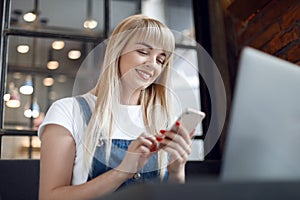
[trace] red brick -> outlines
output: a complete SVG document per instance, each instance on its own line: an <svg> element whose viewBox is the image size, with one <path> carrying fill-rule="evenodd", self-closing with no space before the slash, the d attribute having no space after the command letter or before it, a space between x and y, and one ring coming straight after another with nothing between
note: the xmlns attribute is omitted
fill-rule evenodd
<svg viewBox="0 0 300 200"><path fill-rule="evenodd" d="M283 15L282 20L282 27L283 29L287 29L288 27L292 26L293 22L294 24L295 22L300 20L300 3L298 3L298 4L294 6L290 11L289 9L289 12Z"/></svg>
<svg viewBox="0 0 300 200"><path fill-rule="evenodd" d="M263 30L264 26L263 26L261 21L258 21L255 23L248 24L248 25L243 32L238 34L238 36L237 40L238 44L247 44L250 39L262 30Z"/></svg>
<svg viewBox="0 0 300 200"><path fill-rule="evenodd" d="M283 14L284 13L288 12L289 8L294 5L296 4L294 3L300 0L274 0L269 3L263 8L256 13L255 13L251 16L245 21L244 26L244 27L239 24L236 28L237 28L238 38L238 43L242 43L248 40L257 34L266 27L272 24L280 19ZM246 24L246 28L243 28L245 27Z"/></svg>
<svg viewBox="0 0 300 200"><path fill-rule="evenodd" d="M264 7L262 11L261 11L263 16L262 17L262 21L263 25L267 26L277 21L282 17L283 13L287 13L289 9L290 8L296 5L296 1L298 0L274 0L270 2L268 6Z"/></svg>
<svg viewBox="0 0 300 200"><path fill-rule="evenodd" d="M300 61L296 63L296 64L300 66Z"/></svg>
<svg viewBox="0 0 300 200"><path fill-rule="evenodd" d="M281 38L283 40L281 40L283 44L287 45L288 44L295 40L299 40L300 39L299 34L299 27L297 26L295 26L291 31L284 34Z"/></svg>
<svg viewBox="0 0 300 200"><path fill-rule="evenodd" d="M287 60L287 58L286 54L280 54L278 55L277 56L277 57L282 59Z"/></svg>
<svg viewBox="0 0 300 200"><path fill-rule="evenodd" d="M252 46L256 48L260 48L274 37L274 35L280 32L280 27L279 23L275 23L270 26L264 31L259 35L250 43L251 45Z"/></svg>
<svg viewBox="0 0 300 200"><path fill-rule="evenodd" d="M282 46L280 38L282 34L280 31L279 33L275 34L272 40L266 44L264 48L262 50L270 54L275 54L278 50L282 48Z"/></svg>
<svg viewBox="0 0 300 200"><path fill-rule="evenodd" d="M290 61L295 63L296 62L300 61L300 43L296 44L288 50L287 55L287 59Z"/></svg>
<svg viewBox="0 0 300 200"><path fill-rule="evenodd" d="M265 51L271 54L273 54L277 52L279 50L285 47L292 42L297 40L300 38L299 35L299 28L298 26L294 26L294 27L291 31L281 34L283 33L280 33L276 34L272 40L268 43L266 45L263 49Z"/></svg>

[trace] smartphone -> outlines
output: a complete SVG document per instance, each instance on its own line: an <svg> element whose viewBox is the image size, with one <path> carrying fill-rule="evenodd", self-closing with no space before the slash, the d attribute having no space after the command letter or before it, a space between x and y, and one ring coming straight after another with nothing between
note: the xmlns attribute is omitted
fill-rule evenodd
<svg viewBox="0 0 300 200"><path fill-rule="evenodd" d="M176 132L178 127L176 125L176 121L178 121L180 122L180 126L182 126L190 133L192 132L203 119L205 117L205 113L195 109L190 108L186 108L177 119L173 125L171 126L170 130Z"/></svg>

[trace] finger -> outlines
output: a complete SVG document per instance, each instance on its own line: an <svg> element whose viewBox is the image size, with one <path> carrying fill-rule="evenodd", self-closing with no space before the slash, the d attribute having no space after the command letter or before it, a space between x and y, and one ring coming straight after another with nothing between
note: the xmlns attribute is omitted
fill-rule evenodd
<svg viewBox="0 0 300 200"><path fill-rule="evenodd" d="M164 139L159 143L163 145L162 149L163 148L164 149L168 148L168 149L170 148L176 151L176 153L177 151L179 155L181 155L185 153L185 151L184 147L183 147L179 144L175 142L172 140L173 141L168 141L165 139Z"/></svg>
<svg viewBox="0 0 300 200"><path fill-rule="evenodd" d="M180 122L181 121L177 121L176 124L175 128L171 129L169 132L164 131L165 130L161 131L160 131L163 135L166 132L166 135L171 138L173 138L172 135L171 135L168 133L170 132L174 133L172 134L181 135L188 144L190 141L190 137L191 139L190 134L186 129Z"/></svg>
<svg viewBox="0 0 300 200"><path fill-rule="evenodd" d="M191 139L188 135L186 138L183 134L177 134L173 132L169 131L165 131L164 134L163 133L165 139L169 140L173 140L174 142L178 143L182 146L186 146L186 145L190 146L191 144Z"/></svg>
<svg viewBox="0 0 300 200"><path fill-rule="evenodd" d="M158 140L160 147L168 146L175 149L179 151L180 154L182 154L184 150L188 155L191 153L191 138L188 143L182 138L183 137L177 134L174 134L170 133L173 135L169 137L174 137L171 139L173 140L168 139L170 138L168 137L162 138L159 142Z"/></svg>
<svg viewBox="0 0 300 200"><path fill-rule="evenodd" d="M151 153L150 149L147 147L143 145L141 145L136 148L137 149L132 150L128 150L128 153L130 153L130 155L136 158L141 157L147 157L151 155L148 153Z"/></svg>
<svg viewBox="0 0 300 200"><path fill-rule="evenodd" d="M153 152L157 150L157 146L158 144L155 136L153 135L149 135L143 134L138 138L136 140L135 149L138 148L140 147L138 146L142 146L146 147L151 151L149 152Z"/></svg>
<svg viewBox="0 0 300 200"><path fill-rule="evenodd" d="M150 135L146 137L147 141L148 139L150 143L151 141L151 145L149 146L150 145L146 146L151 150L149 151L154 152L158 150L158 142L156 136L152 135Z"/></svg>
<svg viewBox="0 0 300 200"><path fill-rule="evenodd" d="M171 159L173 160L181 156L180 155L175 149L174 149L168 146L164 146L163 149L165 151L169 154Z"/></svg>
<svg viewBox="0 0 300 200"><path fill-rule="evenodd" d="M180 153L175 149L174 149L169 146L165 146L163 150L169 153L170 157L170 164L175 161L181 162L185 162L188 158L188 155L185 153Z"/></svg>
<svg viewBox="0 0 300 200"><path fill-rule="evenodd" d="M146 134L142 133L140 136L133 141L132 140L131 145L132 149L137 149L140 145L144 145L147 146L151 145L151 142L145 138L147 137Z"/></svg>
<svg viewBox="0 0 300 200"><path fill-rule="evenodd" d="M142 155L146 155L146 154L150 153L150 149L147 147L142 145L138 148L138 152L142 154Z"/></svg>
<svg viewBox="0 0 300 200"><path fill-rule="evenodd" d="M147 147L151 149L153 151L155 151L157 149L157 145L158 143L156 137L157 136L151 135L146 135L148 136L144 138L149 141L146 143L148 144Z"/></svg>
<svg viewBox="0 0 300 200"><path fill-rule="evenodd" d="M147 135L145 138L153 143L156 143L156 137L153 135Z"/></svg>
<svg viewBox="0 0 300 200"><path fill-rule="evenodd" d="M178 129L177 133L182 136L187 143L190 143L190 138L191 140L190 134L184 126L185 125L181 125L179 122L178 125Z"/></svg>
<svg viewBox="0 0 300 200"><path fill-rule="evenodd" d="M148 149L149 148L151 152L154 152L158 150L158 139L160 138L156 138L159 136L150 135L150 136L146 138L151 142L151 146L149 147L148 145ZM161 138L160 139L161 141Z"/></svg>

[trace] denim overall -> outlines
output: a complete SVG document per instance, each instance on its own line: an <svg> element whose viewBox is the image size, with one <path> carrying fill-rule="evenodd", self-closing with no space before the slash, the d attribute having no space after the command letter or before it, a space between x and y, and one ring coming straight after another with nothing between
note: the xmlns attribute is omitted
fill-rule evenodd
<svg viewBox="0 0 300 200"><path fill-rule="evenodd" d="M116 139L112 139L111 153L109 158L108 165L106 165L106 148L107 142L104 140L99 141L99 145L97 145L93 160L92 171L89 175L88 180L90 180L116 167L121 163L132 140ZM121 185L118 189L123 188L130 185L144 183L160 183L160 174L158 168L157 157L157 153L151 156L146 164L139 172L134 175L134 177L128 180ZM91 111L89 106L87 102L84 98L80 96L75 96L76 99L79 104L81 109L83 113L86 124L89 122L91 115ZM162 181L166 181L168 177L167 171Z"/></svg>

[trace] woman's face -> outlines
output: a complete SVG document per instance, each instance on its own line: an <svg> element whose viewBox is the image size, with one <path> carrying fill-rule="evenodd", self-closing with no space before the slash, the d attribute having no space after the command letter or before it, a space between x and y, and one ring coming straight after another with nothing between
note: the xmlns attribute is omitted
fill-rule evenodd
<svg viewBox="0 0 300 200"><path fill-rule="evenodd" d="M119 67L121 83L123 87L129 88L134 90L141 89L145 89L155 81L161 73L166 59L166 53L162 49L155 46L149 43L141 43L133 41L128 43L122 52L119 62Z"/></svg>

